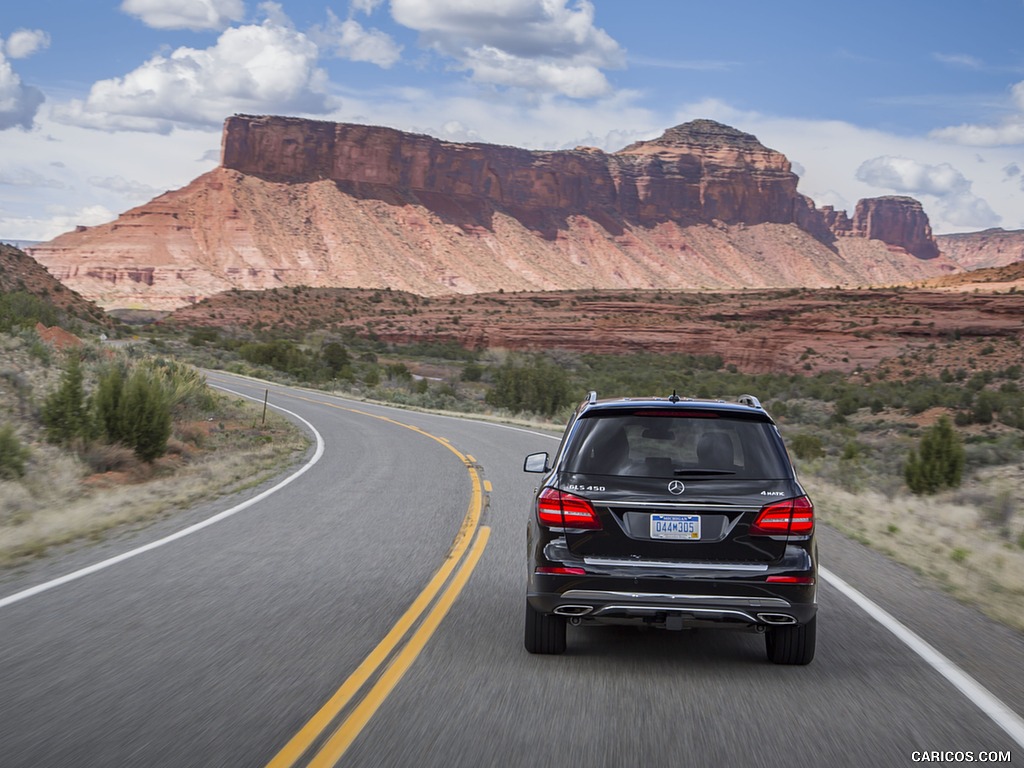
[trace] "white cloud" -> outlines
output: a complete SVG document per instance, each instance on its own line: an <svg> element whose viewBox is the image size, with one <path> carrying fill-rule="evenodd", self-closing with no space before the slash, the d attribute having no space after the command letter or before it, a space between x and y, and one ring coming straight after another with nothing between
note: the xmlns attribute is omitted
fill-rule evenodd
<svg viewBox="0 0 1024 768"><path fill-rule="evenodd" d="M706 59L695 60L677 59L664 59L654 58L642 55L631 55L628 58L631 65L656 68L679 70L709 72L726 72L737 69L742 66L740 62L734 61Z"/></svg>
<svg viewBox="0 0 1024 768"><path fill-rule="evenodd" d="M942 140L970 146L982 146L992 147L1024 144L1024 80L1010 87L1010 96L1012 103L1016 108L1015 112L995 125L973 124L964 124L938 129L930 133L930 137Z"/></svg>
<svg viewBox="0 0 1024 768"><path fill-rule="evenodd" d="M1024 144L1024 118L1017 117L1006 121L1001 124L992 126L965 124L938 129L930 133L931 137L971 146L986 146L991 147Z"/></svg>
<svg viewBox="0 0 1024 768"><path fill-rule="evenodd" d="M881 156L865 161L857 170L857 178L873 186L911 194L924 194L944 196L969 192L971 184L960 172L947 163L936 165L926 165L904 157Z"/></svg>
<svg viewBox="0 0 1024 768"><path fill-rule="evenodd" d="M991 208L986 201L978 197L971 191L972 183L959 171L949 164L928 165L903 157L881 156L866 161L857 169L857 178L872 186L917 196L931 196L937 198L937 204L945 220L954 225L982 228L990 227L999 223L1000 218Z"/></svg>
<svg viewBox="0 0 1024 768"><path fill-rule="evenodd" d="M332 49L337 57L354 61L368 62L384 68L389 68L400 60L402 48L388 34L376 29L367 29L351 18L342 21L328 9L328 23L323 27L316 27L310 31L310 37L323 48Z"/></svg>
<svg viewBox="0 0 1024 768"><path fill-rule="evenodd" d="M45 98L42 92L37 88L23 84L21 80L1 50L0 53L0 131L16 127L20 127L27 130L32 127L37 113Z"/></svg>
<svg viewBox="0 0 1024 768"><path fill-rule="evenodd" d="M51 42L48 34L41 30L35 30L19 29L12 33L8 38L5 44L7 56L12 59L19 59L26 58L40 50L47 48Z"/></svg>
<svg viewBox="0 0 1024 768"><path fill-rule="evenodd" d="M381 4L384 0L351 0L350 7L352 12L355 13L360 12L368 15L373 13Z"/></svg>
<svg viewBox="0 0 1024 768"><path fill-rule="evenodd" d="M109 222L116 218L116 214L101 205L90 205L72 210L66 209L51 211L51 215L44 219L34 216L11 216L0 213L0 228L6 239L33 241L45 241L53 238L78 226L93 226Z"/></svg>
<svg viewBox="0 0 1024 768"><path fill-rule="evenodd" d="M153 186L136 181L128 180L121 176L95 177L88 177L88 183L94 187L112 192L134 202L145 202L159 194L161 190Z"/></svg>
<svg viewBox="0 0 1024 768"><path fill-rule="evenodd" d="M961 68L976 70L984 69L984 63L975 57L967 54L946 54L936 53L932 55L936 60L942 63Z"/></svg>
<svg viewBox="0 0 1024 768"><path fill-rule="evenodd" d="M242 21L245 9L243 0L122 0L121 11L138 18L149 27L160 29L216 30L226 28L230 23Z"/></svg>
<svg viewBox="0 0 1024 768"><path fill-rule="evenodd" d="M591 65L532 59L516 56L500 49L487 46L465 52L464 63L472 72L474 81L502 86L530 89L538 86L573 98L592 98L608 93L609 87L606 79L599 69Z"/></svg>
<svg viewBox="0 0 1024 768"><path fill-rule="evenodd" d="M64 189L66 185L59 180L47 177L32 168L23 167L0 169L0 185L55 189Z"/></svg>
<svg viewBox="0 0 1024 768"><path fill-rule="evenodd" d="M178 130L169 135L150 133L111 133L92 130L53 121L50 110L41 110L35 130L11 132L2 139L4 149L0 175L9 185L0 188L0 236L26 240L47 240L78 225L95 225L115 218L115 214L167 190L180 188L216 165L216 160L203 159L205 153L220 145L220 130Z"/></svg>
<svg viewBox="0 0 1024 768"><path fill-rule="evenodd" d="M262 113L322 114L328 109L325 72L317 67L318 47L307 36L289 27L268 21L263 24L226 29L213 47L207 49L179 48L167 56L158 55L123 77L99 81L93 85L86 99L72 101L54 112L55 117L62 122L103 130L122 130L167 133L177 127L196 126L218 127L226 117L235 112Z"/></svg>
<svg viewBox="0 0 1024 768"><path fill-rule="evenodd" d="M593 98L607 95L611 89L601 69L624 66L625 56L617 42L603 30L594 26L594 8L590 0L579 0L570 8L565 0L494 0L485 4L472 0L391 0L391 13L396 22L419 32L422 43L441 55L454 59L459 67L470 71L473 81L485 84L529 88L535 91L548 91L576 98Z"/></svg>

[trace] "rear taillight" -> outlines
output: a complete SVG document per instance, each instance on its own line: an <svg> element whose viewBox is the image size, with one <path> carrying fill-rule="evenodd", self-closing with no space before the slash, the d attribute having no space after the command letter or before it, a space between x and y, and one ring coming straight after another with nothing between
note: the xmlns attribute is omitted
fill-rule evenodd
<svg viewBox="0 0 1024 768"><path fill-rule="evenodd" d="M772 503L762 508L757 518L750 528L750 535L784 535L788 534L807 535L813 532L814 526L813 505L808 497L802 496L797 498Z"/></svg>
<svg viewBox="0 0 1024 768"><path fill-rule="evenodd" d="M765 583L788 584L812 585L816 582L813 576L791 576L778 575L774 576L768 576Z"/></svg>
<svg viewBox="0 0 1024 768"><path fill-rule="evenodd" d="M559 490L555 488L549 487L543 490L538 497L537 510L540 522L546 526L596 530L601 529L602 525L594 508L588 500Z"/></svg>
<svg viewBox="0 0 1024 768"><path fill-rule="evenodd" d="M537 567L534 573L548 575L585 575L587 571L583 568L575 567L556 566L558 567Z"/></svg>

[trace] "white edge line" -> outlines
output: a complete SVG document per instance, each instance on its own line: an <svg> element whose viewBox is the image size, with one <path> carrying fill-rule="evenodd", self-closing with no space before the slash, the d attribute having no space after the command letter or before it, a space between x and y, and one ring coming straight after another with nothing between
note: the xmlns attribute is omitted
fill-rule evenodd
<svg viewBox="0 0 1024 768"><path fill-rule="evenodd" d="M955 687L1013 739L1019 746L1024 747L1024 720L1000 700L922 638L864 595L827 569L819 568L820 575L869 615L873 619L894 635Z"/></svg>
<svg viewBox="0 0 1024 768"><path fill-rule="evenodd" d="M124 561L199 531L213 524L236 514L262 501L300 477L319 461L324 452L324 442L322 437L310 422L293 412L275 405L270 405L274 409L294 417L304 424L315 436L317 447L311 459L297 471L271 488L229 509L158 540L100 562L0 599L0 608L4 607L110 567ZM209 385L226 392L258 402L264 402L259 398L255 398L215 384Z"/></svg>

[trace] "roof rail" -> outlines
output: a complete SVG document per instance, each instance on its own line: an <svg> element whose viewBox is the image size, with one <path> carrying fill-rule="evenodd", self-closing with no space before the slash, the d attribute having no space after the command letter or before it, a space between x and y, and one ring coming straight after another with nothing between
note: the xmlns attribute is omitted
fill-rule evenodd
<svg viewBox="0 0 1024 768"><path fill-rule="evenodd" d="M597 400L597 393L594 389L588 393L587 400L588 404L594 404Z"/></svg>
<svg viewBox="0 0 1024 768"><path fill-rule="evenodd" d="M738 402L753 408L764 410L762 404L756 396L748 394L742 394L737 399Z"/></svg>

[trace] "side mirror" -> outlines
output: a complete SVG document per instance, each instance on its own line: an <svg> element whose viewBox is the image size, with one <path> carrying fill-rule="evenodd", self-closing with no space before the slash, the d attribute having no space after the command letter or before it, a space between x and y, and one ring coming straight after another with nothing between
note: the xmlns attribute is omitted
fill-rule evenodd
<svg viewBox="0 0 1024 768"><path fill-rule="evenodd" d="M550 468L548 464L548 455L546 452L529 454L525 459L523 468L525 472L538 473L542 473L547 472Z"/></svg>

